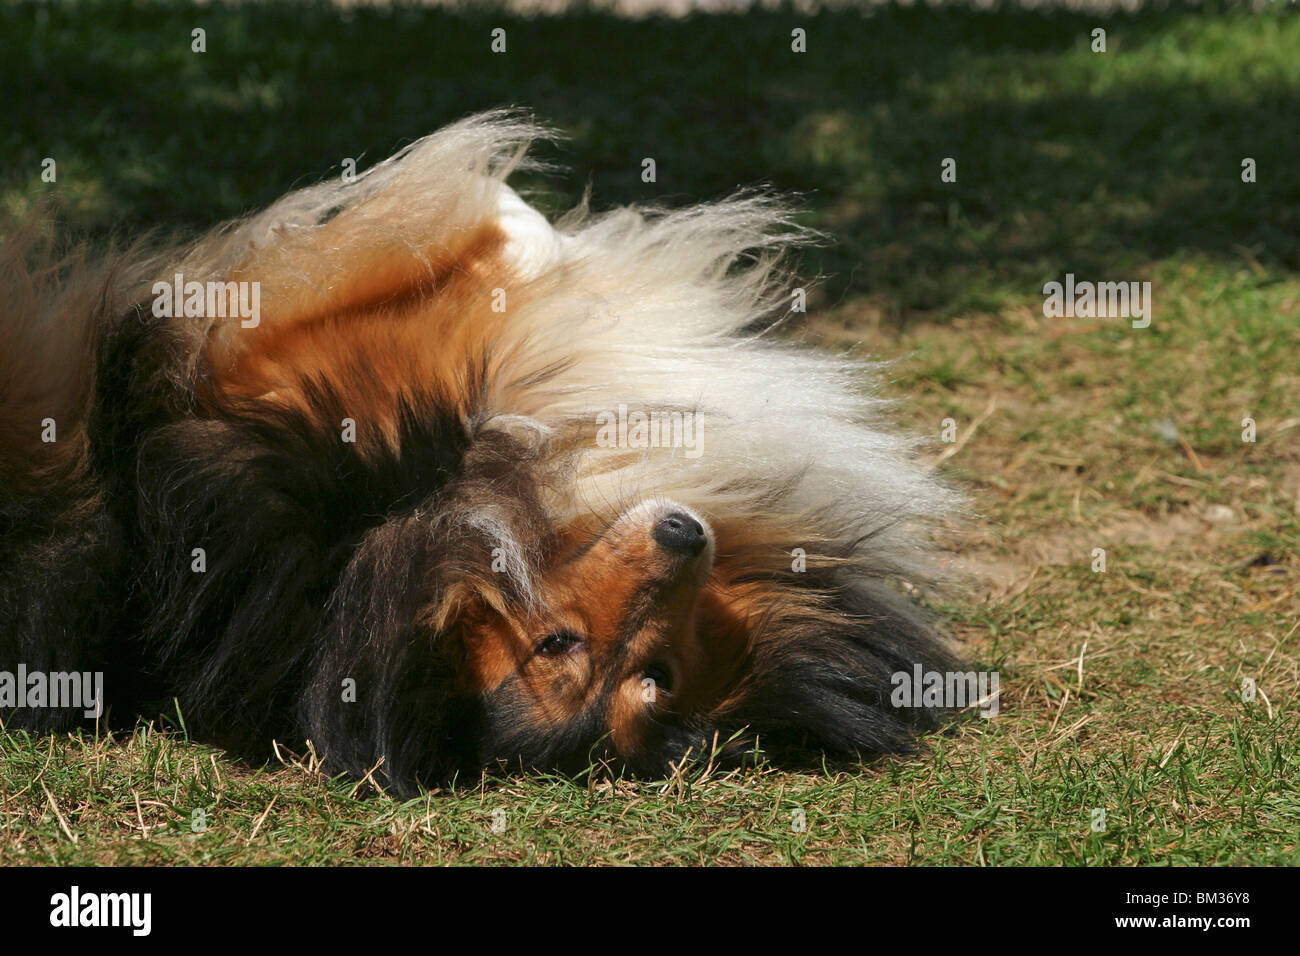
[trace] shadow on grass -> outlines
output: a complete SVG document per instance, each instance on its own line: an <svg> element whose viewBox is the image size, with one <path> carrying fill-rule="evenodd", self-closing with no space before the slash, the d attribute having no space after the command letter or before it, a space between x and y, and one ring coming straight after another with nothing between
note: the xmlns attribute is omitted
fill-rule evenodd
<svg viewBox="0 0 1300 956"><path fill-rule="evenodd" d="M1300 147L1300 16L1284 11L1256 16L1179 8L1130 16L886 7L872 13L775 11L636 22L589 10L530 21L502 13L265 3L228 6L100 4L0 7L0 85L7 93L0 198L11 211L42 191L58 190L70 221L93 232L158 225L198 228L261 206L288 189L337 172L346 156L373 163L394 148L473 110L522 105L569 137L546 152L574 174L537 183L544 206L563 208L590 182L597 209L629 201L690 202L760 182L803 193L810 223L831 231L833 244L808 254L803 270L828 274L821 293L831 299L870 293L888 315L943 314L1033 294L1051 277L1137 278L1146 263L1182 252L1300 270L1300 191L1293 174ZM1108 53L1090 51L1090 30L1107 28ZM491 29L506 28L507 53L490 52ZM790 31L806 29L808 53L791 53ZM57 184L39 181L44 157L57 160ZM657 162L658 183L640 182L641 159ZM944 157L957 160L957 183L939 181ZM1241 182L1242 158L1257 162L1258 183ZM207 53L191 53L191 30L205 29Z"/></svg>

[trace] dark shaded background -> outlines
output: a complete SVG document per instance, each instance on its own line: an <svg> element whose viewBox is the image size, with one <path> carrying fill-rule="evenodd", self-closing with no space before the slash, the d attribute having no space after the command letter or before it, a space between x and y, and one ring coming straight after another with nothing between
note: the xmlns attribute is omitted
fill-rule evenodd
<svg viewBox="0 0 1300 956"><path fill-rule="evenodd" d="M759 182L805 193L807 222L830 231L834 241L806 258L804 271L827 274L820 295L833 301L866 293L890 317L990 308L1063 273L1128 275L1149 261L1184 250L1300 270L1300 107L1300 39L1293 7L1261 14L1174 6L1132 16L891 6L809 15L787 10L634 21L591 10L532 20L501 12L404 7L375 9L278 2L225 7L114 3L0 6L0 83L8 109L0 136L0 195L10 212L55 187L69 222L98 233L160 225L195 229L260 207L290 188L338 171L343 157L362 157L362 166L472 110L519 105L569 135L559 148L542 150L572 172L539 183L543 204L556 210L574 201L590 181L596 208L649 199L685 204ZM1221 44L1220 70L1180 59L1190 44ZM1257 159L1261 181L1247 188L1239 182L1242 155ZM40 160L49 155L58 161L58 187L39 183ZM1089 30L1108 28L1108 54L1089 52ZM959 183L940 183L939 162L958 159ZM659 183L640 182L640 160L657 159ZM490 52L490 30L507 28L508 53ZM790 30L807 29L808 53L791 53ZM190 30L207 29L207 53L190 52ZM1233 27L1245 19L1253 22L1246 40ZM1295 51L1289 67L1277 47Z"/></svg>

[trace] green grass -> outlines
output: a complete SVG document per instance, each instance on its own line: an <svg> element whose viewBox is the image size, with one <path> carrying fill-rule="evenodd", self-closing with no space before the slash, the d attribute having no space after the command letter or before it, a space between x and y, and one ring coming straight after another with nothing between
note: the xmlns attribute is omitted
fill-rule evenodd
<svg viewBox="0 0 1300 956"><path fill-rule="evenodd" d="M11 106L1 132L0 204L14 211L53 190L68 222L97 236L155 225L195 229L254 208L361 155L368 161L475 108L519 103L570 135L550 156L574 174L531 181L548 207L563 208L590 182L596 207L649 199L683 204L758 182L805 193L806 220L834 238L802 262L805 273L822 275L818 312L793 333L828 348L864 349L890 358L902 424L931 435L951 416L966 440L942 467L972 496L973 520L943 532L966 586L928 596L968 656L1001 672L1002 714L959 723L914 756L811 772L708 773L661 782L475 778L409 803L360 795L351 782L321 780L307 760L250 769L186 739L182 728L162 720L120 739L0 737L0 863L772 863L1073 864L1300 863L1300 650L1300 183L1300 14L1279 8L1259 15L1177 8L1131 16L886 7L873 14L779 12L631 22L593 11L528 22L505 14L254 4L237 7L0 5L0 84ZM1156 311L1150 330L1119 321L1043 318L1041 285L1070 271L1082 278L1151 280ZM488 53L489 29L507 27L509 54ZM792 27L808 29L809 54L789 53ZM1109 53L1088 50L1089 30L1107 27ZM640 183L641 157L657 158L659 183ZM188 52L193 27L208 29L208 54ZM57 185L39 182L42 157L58 160ZM940 183L939 161L957 158L958 183ZM1243 156L1257 159L1259 182L1240 182ZM1257 442L1240 440L1245 415L1257 420ZM1256 701L1240 701L1241 678L1258 682ZM1106 574L1089 569L1097 547L1107 550ZM1107 811L1104 832L1090 830L1094 809Z"/></svg>
<svg viewBox="0 0 1300 956"><path fill-rule="evenodd" d="M817 775L766 770L682 778L667 782L599 781L587 785L550 777L478 782L405 802L356 796L353 784L323 781L300 767L259 773L231 766L212 750L142 726L129 741L6 739L6 785L26 790L6 793L6 864L445 863L588 864L973 864L1300 863L1295 837L1300 819L1294 775L1296 722L1248 708L1215 723L1196 723L1170 748L1148 736L1105 751L1045 746L1030 756L1019 749L1031 737L1052 740L1044 728L997 732L998 722L937 742L926 760L892 760L868 772L831 768ZM1106 830L1095 834L1089 825L1095 808L1106 809Z"/></svg>

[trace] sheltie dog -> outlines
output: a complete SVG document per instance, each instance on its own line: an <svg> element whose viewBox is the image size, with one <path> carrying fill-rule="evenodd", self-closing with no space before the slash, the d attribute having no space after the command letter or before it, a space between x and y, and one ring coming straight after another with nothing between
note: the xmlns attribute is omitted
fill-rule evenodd
<svg viewBox="0 0 1300 956"><path fill-rule="evenodd" d="M292 192L264 211L181 247L133 247L96 259L60 250L40 223L4 230L0 288L0 671L0 714L8 727L47 731L178 710L191 736L264 761L274 744L309 747L324 767L406 794L485 768L664 775L687 762L771 751L860 756L906 750L933 713L891 707L892 674L950 666L950 649L894 584L928 573L927 525L952 509L952 495L915 462L910 440L882 429L871 365L773 340L767 333L793 301L781 262L801 233L778 202L757 193L677 211L628 207L596 215L583 206L552 224L505 183L540 130L513 112L475 116L419 141L361 175ZM104 689L86 710L52 699L56 682L96 674ZM35 674L52 697L32 702Z"/></svg>

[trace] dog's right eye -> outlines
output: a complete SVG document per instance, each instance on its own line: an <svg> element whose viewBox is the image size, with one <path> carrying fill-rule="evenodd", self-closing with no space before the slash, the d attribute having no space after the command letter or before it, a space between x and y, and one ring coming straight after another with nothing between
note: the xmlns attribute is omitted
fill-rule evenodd
<svg viewBox="0 0 1300 956"><path fill-rule="evenodd" d="M582 638L570 631L561 631L550 634L541 640L535 648L536 653L549 656L560 655L571 652L582 644Z"/></svg>

